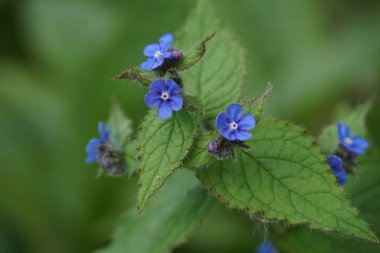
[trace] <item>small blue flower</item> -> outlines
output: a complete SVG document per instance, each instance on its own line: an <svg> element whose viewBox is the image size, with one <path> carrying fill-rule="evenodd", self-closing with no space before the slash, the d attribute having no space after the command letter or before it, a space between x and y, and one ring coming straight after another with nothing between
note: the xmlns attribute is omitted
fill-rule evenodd
<svg viewBox="0 0 380 253"><path fill-rule="evenodd" d="M173 55L174 54L168 50L171 46L173 42L173 35L169 33L167 33L162 36L159 40L159 44L150 44L145 47L144 51L144 55L148 57L147 61L146 61L140 65L140 68L144 70L152 70L162 65L165 59L172 59Z"/></svg>
<svg viewBox="0 0 380 253"><path fill-rule="evenodd" d="M266 242L260 245L259 246L257 249L257 253L276 253L278 252L276 248L271 244L271 242L267 241L269 242Z"/></svg>
<svg viewBox="0 0 380 253"><path fill-rule="evenodd" d="M157 112L158 116L163 119L169 118L172 114L172 110L177 111L181 110L183 105L183 99L179 94L181 90L179 86L173 79L168 79L165 84L165 80L161 79L157 79L151 83L150 87L150 91L146 94L145 99L145 104L150 108L158 107Z"/></svg>
<svg viewBox="0 0 380 253"><path fill-rule="evenodd" d="M240 104L232 104L227 107L226 112L221 112L217 117L216 121L216 125L220 132L223 137L231 141L236 140L243 141L247 140L252 137L252 134L246 131L253 129L256 125L256 121L252 114L246 114L242 116L243 109Z"/></svg>
<svg viewBox="0 0 380 253"><path fill-rule="evenodd" d="M86 147L87 158L86 158L85 162L88 163L96 162L99 156L99 146L106 143L109 139L109 137L111 130L107 128L104 122L99 122L98 127L98 128L100 139L92 138L88 143Z"/></svg>
<svg viewBox="0 0 380 253"><path fill-rule="evenodd" d="M331 155L327 157L327 161L330 166L331 170L335 176L340 186L345 185L347 178L346 172L343 166L343 163L340 157L333 155Z"/></svg>
<svg viewBox="0 0 380 253"><path fill-rule="evenodd" d="M364 154L365 150L368 146L368 142L364 139L359 136L357 136L351 137L350 130L350 129L346 124L342 123L338 123L337 125L338 133L341 145L350 152L357 154Z"/></svg>

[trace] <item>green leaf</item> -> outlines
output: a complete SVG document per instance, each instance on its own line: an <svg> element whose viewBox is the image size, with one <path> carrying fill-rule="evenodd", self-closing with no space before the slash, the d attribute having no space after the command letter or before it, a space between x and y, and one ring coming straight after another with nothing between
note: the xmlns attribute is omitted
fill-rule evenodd
<svg viewBox="0 0 380 253"><path fill-rule="evenodd" d="M260 123L254 130L252 139L246 142L250 147L248 152L240 151L236 152L237 159L233 161L226 161L215 163L211 167L198 171L198 177L204 185L229 207L246 210L249 214L261 216L265 219L286 221L290 224L307 224L309 228L335 232L348 236L354 236L372 241L378 240L364 221L359 218L358 211L350 206L349 202L345 197L343 190L338 186L319 148L314 143L312 138L306 134L304 130L291 124L279 121L262 119Z"/></svg>
<svg viewBox="0 0 380 253"><path fill-rule="evenodd" d="M138 217L134 208L129 210L121 219L113 235L112 244L104 249L97 251L97 253L122 253L126 252L141 253L168 253L175 247L185 242L191 233L200 226L202 220L206 217L213 202L213 198L207 194L206 190L202 189L198 186L193 174L189 171L179 170L168 182L167 186L159 196L153 200L150 206L146 208L143 217Z"/></svg>
<svg viewBox="0 0 380 253"><path fill-rule="evenodd" d="M348 125L351 129L351 133L355 135L359 135L364 137L366 133L365 122L366 117L372 105L372 98L369 101L358 106L354 109L347 105L342 105L337 108L334 118L336 122L330 125L323 130L319 138L319 142L324 152L328 154L333 153L339 142L336 123L342 122Z"/></svg>
<svg viewBox="0 0 380 253"><path fill-rule="evenodd" d="M376 234L380 234L380 222L379 218L380 202L378 201L380 197L380 172L379 168L380 162L380 151L374 151L364 157L360 162L361 170L358 171L355 178L350 177L345 187L346 192L351 198L353 203L360 209L362 214L371 225ZM293 252L306 253L332 252L339 253L354 253L358 252L375 253L380 252L380 245L354 240L338 238L315 232L311 232L301 228L297 228L285 232L287 233L276 236L276 243L280 249Z"/></svg>
<svg viewBox="0 0 380 253"><path fill-rule="evenodd" d="M191 149L189 154L186 158L183 167L193 169L198 169L206 166L210 164L215 159L208 151L208 143L220 135L218 134L220 133L216 132L204 131L197 137L192 148Z"/></svg>
<svg viewBox="0 0 380 253"><path fill-rule="evenodd" d="M266 90L262 96L259 99L255 100L257 99L242 100L241 104L242 104L243 107L245 112L250 113L255 117L257 123L260 121L264 108L265 103L267 98L271 93L273 88L271 84L268 84Z"/></svg>
<svg viewBox="0 0 380 253"><path fill-rule="evenodd" d="M159 118L155 110L150 110L143 122L138 135L138 154L141 161L140 178L139 183L137 203L138 209L140 213L150 198L164 183L169 176L178 168L182 166L182 160L186 157L195 137L196 137L201 119L200 111L188 112L184 110L177 112L173 112L171 118L164 120Z"/></svg>
<svg viewBox="0 0 380 253"><path fill-rule="evenodd" d="M200 62L192 68L187 71L183 72L184 85L192 95L197 96L202 105L207 119L214 119L219 112L224 111L227 106L233 102L238 102L242 92L244 78L246 74L246 68L244 55L241 47L228 31L219 28L214 39L208 43L206 53ZM219 26L219 22L215 16L212 6L207 0L200 0L194 11L190 13L181 35L176 38L176 48L191 48L191 44L194 38L203 38L212 33Z"/></svg>
<svg viewBox="0 0 380 253"><path fill-rule="evenodd" d="M117 101L114 101L112 107L108 123L110 128L111 128L111 136L114 141L120 145L120 147L124 148L130 139L130 137L132 133L132 121L125 115Z"/></svg>
<svg viewBox="0 0 380 253"><path fill-rule="evenodd" d="M206 51L206 43L210 40L215 36L216 32L213 32L213 33L209 35L204 39L200 42L194 46L187 52L186 52L176 66L176 70L181 71L185 70L189 68L201 60L203 56Z"/></svg>
<svg viewBox="0 0 380 253"><path fill-rule="evenodd" d="M149 86L154 80L158 78L158 76L154 75L152 71L143 71L136 67L132 68L130 68L125 71L113 79L118 80L128 80L135 81L139 84L145 86Z"/></svg>
<svg viewBox="0 0 380 253"><path fill-rule="evenodd" d="M129 141L125 148L125 158L127 166L127 170L129 177L132 177L136 175L139 171L139 162L137 156L136 142L134 141Z"/></svg>

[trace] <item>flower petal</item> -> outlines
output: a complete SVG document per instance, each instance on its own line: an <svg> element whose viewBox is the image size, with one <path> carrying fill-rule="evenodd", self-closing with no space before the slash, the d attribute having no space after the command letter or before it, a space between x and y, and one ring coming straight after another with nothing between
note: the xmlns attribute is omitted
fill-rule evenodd
<svg viewBox="0 0 380 253"><path fill-rule="evenodd" d="M238 122L241 117L243 109L241 105L239 104L231 104L227 107L226 112L230 121L233 121Z"/></svg>
<svg viewBox="0 0 380 253"><path fill-rule="evenodd" d="M236 139L241 141L245 141L251 138L252 136L252 134L248 132L244 131L235 131L235 133L234 133L236 137Z"/></svg>
<svg viewBox="0 0 380 253"><path fill-rule="evenodd" d="M363 149L367 148L369 144L366 140L359 136L354 136L353 138L352 136L353 146L357 148Z"/></svg>
<svg viewBox="0 0 380 253"><path fill-rule="evenodd" d="M144 98L145 103L149 108L153 108L159 105L162 101L162 100L159 93L155 91L150 91L152 92L148 92L145 96L145 100Z"/></svg>
<svg viewBox="0 0 380 253"><path fill-rule="evenodd" d="M167 85L167 89L171 95L173 94L177 94L180 93L181 89L179 85L172 79L168 79L166 83Z"/></svg>
<svg viewBox="0 0 380 253"><path fill-rule="evenodd" d="M340 157L333 155L331 155L327 157L327 161L331 168L334 168L342 166L342 161Z"/></svg>
<svg viewBox="0 0 380 253"><path fill-rule="evenodd" d="M340 157L333 155L331 155L327 157L327 161L330 166L332 172L335 176L338 181L339 185L344 185L346 181L346 176L347 178L346 172L343 167L343 163Z"/></svg>
<svg viewBox="0 0 380 253"><path fill-rule="evenodd" d="M108 130L105 123L103 122L99 122L98 126L99 136L101 137L101 141L104 142L106 142L108 140L110 132L110 130Z"/></svg>
<svg viewBox="0 0 380 253"><path fill-rule="evenodd" d="M97 160L98 150L98 146L101 145L101 140L93 138L94 139L90 139L90 140L86 146L86 149L87 157L85 161L87 163L91 163L96 161Z"/></svg>
<svg viewBox="0 0 380 253"><path fill-rule="evenodd" d="M246 114L237 122L239 130L250 130L254 128L256 124L256 121L252 114Z"/></svg>
<svg viewBox="0 0 380 253"><path fill-rule="evenodd" d="M347 150L353 153L358 154L360 155L365 153L365 150L361 148L355 147L356 146L343 145Z"/></svg>
<svg viewBox="0 0 380 253"><path fill-rule="evenodd" d="M163 64L164 60L163 58L157 58L159 59L155 59L155 60L151 67L151 70L153 70L157 68Z"/></svg>
<svg viewBox="0 0 380 253"><path fill-rule="evenodd" d="M161 93L165 91L166 91L167 87L166 88L165 80L160 78L161 79L157 79L152 82L149 88L151 92L152 91L153 91Z"/></svg>
<svg viewBox="0 0 380 253"><path fill-rule="evenodd" d="M229 125L228 118L228 117L226 113L225 112L221 112L221 114L220 112L216 119L216 124L217 128L221 130L224 129L228 128L228 123Z"/></svg>
<svg viewBox="0 0 380 253"><path fill-rule="evenodd" d="M166 101L164 102L162 102L158 108L157 111L158 116L162 119L165 119L169 118L172 114L172 110L170 106L170 103Z"/></svg>
<svg viewBox="0 0 380 253"><path fill-rule="evenodd" d="M160 50L160 46L157 44L150 44L146 46L143 53L145 54L143 55L150 57L154 57L155 52Z"/></svg>
<svg viewBox="0 0 380 253"><path fill-rule="evenodd" d="M226 140L231 140L231 141L236 139L236 137L234 133L232 132L234 131L232 131L227 128L228 129L224 129L220 131L220 132L224 138L228 139Z"/></svg>
<svg viewBox="0 0 380 253"><path fill-rule="evenodd" d="M181 96L177 95L172 95L170 98L170 105L172 109L172 110L177 111L181 110L183 105L183 100Z"/></svg>
<svg viewBox="0 0 380 253"><path fill-rule="evenodd" d="M345 184L347 179L347 176L345 170L342 170L338 171L333 171L333 172L335 176L338 181L339 185L341 185L341 186Z"/></svg>
<svg viewBox="0 0 380 253"><path fill-rule="evenodd" d="M140 68L143 70L152 70L157 63L155 62L158 61L154 58L151 57L149 58L144 62L141 65L140 63Z"/></svg>
<svg viewBox="0 0 380 253"><path fill-rule="evenodd" d="M167 58L172 59L173 57L173 53L171 52L164 52L163 51L162 56L165 60Z"/></svg>
<svg viewBox="0 0 380 253"><path fill-rule="evenodd" d="M338 135L340 139L341 140L347 137L350 137L350 129L346 124L342 123L338 123L337 125L338 131Z"/></svg>
<svg viewBox="0 0 380 253"><path fill-rule="evenodd" d="M174 39L172 34L171 33L167 33L163 35L159 40L160 46L163 51L167 51L170 48L172 44Z"/></svg>

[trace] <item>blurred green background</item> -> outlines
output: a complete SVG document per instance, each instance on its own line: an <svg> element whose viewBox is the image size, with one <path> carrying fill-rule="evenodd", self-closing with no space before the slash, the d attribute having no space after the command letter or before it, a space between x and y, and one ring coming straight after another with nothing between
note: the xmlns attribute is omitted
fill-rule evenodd
<svg viewBox="0 0 380 253"><path fill-rule="evenodd" d="M113 229L121 212L135 203L136 182L125 177L96 179L96 165L84 165L84 148L89 138L97 135L97 121L107 119L112 98L116 97L137 127L147 109L142 99L147 89L131 87L126 83L113 81L112 77L129 67L144 61L142 51L145 45L155 41L165 32L174 32L180 28L195 1L161 0L95 1L1 0L0 5L0 133L0 252L63 253L89 252L108 243ZM380 2L376 0L338 0L334 1L322 0L214 0L215 9L224 23L236 36L247 51L249 70L247 85L248 95L259 96L264 90L267 82L273 82L274 90L267 105L266 115L294 121L307 127L316 135L328 121L335 105L342 102L359 103L375 92L380 81ZM190 242L175 252L252 252L255 246L253 235L255 228L248 218L220 206L214 209L208 219ZM379 99L377 99L368 119L371 137L379 143L380 137Z"/></svg>

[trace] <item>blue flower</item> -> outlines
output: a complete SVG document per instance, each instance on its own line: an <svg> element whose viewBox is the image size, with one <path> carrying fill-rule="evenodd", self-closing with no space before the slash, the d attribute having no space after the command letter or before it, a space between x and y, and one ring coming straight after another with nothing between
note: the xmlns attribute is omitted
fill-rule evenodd
<svg viewBox="0 0 380 253"><path fill-rule="evenodd" d="M256 125L256 121L254 117L250 114L246 114L242 116L243 109L240 104L232 104L227 107L226 112L221 112L217 117L216 121L216 125L220 132L223 137L231 141L236 140L243 141L247 140L252 137L252 134L246 131L253 129Z"/></svg>
<svg viewBox="0 0 380 253"><path fill-rule="evenodd" d="M345 185L347 177L346 172L343 166L343 163L340 157L333 155L331 155L327 157L327 161L330 166L331 170L335 176L340 186Z"/></svg>
<svg viewBox="0 0 380 253"><path fill-rule="evenodd" d="M158 107L157 112L158 116L163 119L169 118L172 114L172 110L178 111L182 108L183 104L183 99L179 94L181 90L179 86L173 79L168 79L165 84L165 80L161 79L157 79L151 83L150 87L150 91L146 94L145 99L145 104L150 108Z"/></svg>
<svg viewBox="0 0 380 253"><path fill-rule="evenodd" d="M277 249L270 243L272 242L266 242L262 244L257 248L257 253L277 253Z"/></svg>
<svg viewBox="0 0 380 253"><path fill-rule="evenodd" d="M85 162L88 163L96 162L99 156L99 149L100 145L104 144L109 141L109 137L111 130L107 128L104 122L99 122L98 127L98 128L100 139L92 138L88 143L86 147L87 158L86 158Z"/></svg>
<svg viewBox="0 0 380 253"><path fill-rule="evenodd" d="M368 142L364 139L359 136L357 136L351 137L350 130L348 126L343 123L339 123L337 124L339 139L340 139L340 143L344 148L350 152L357 154L364 154L365 150L368 146Z"/></svg>
<svg viewBox="0 0 380 253"><path fill-rule="evenodd" d="M144 51L144 55L148 57L147 61L146 61L140 65L140 68L144 70L152 70L162 65L165 59L172 59L173 55L174 54L168 50L171 46L173 42L173 35L169 33L167 33L162 36L159 40L159 44L150 44L145 47Z"/></svg>

